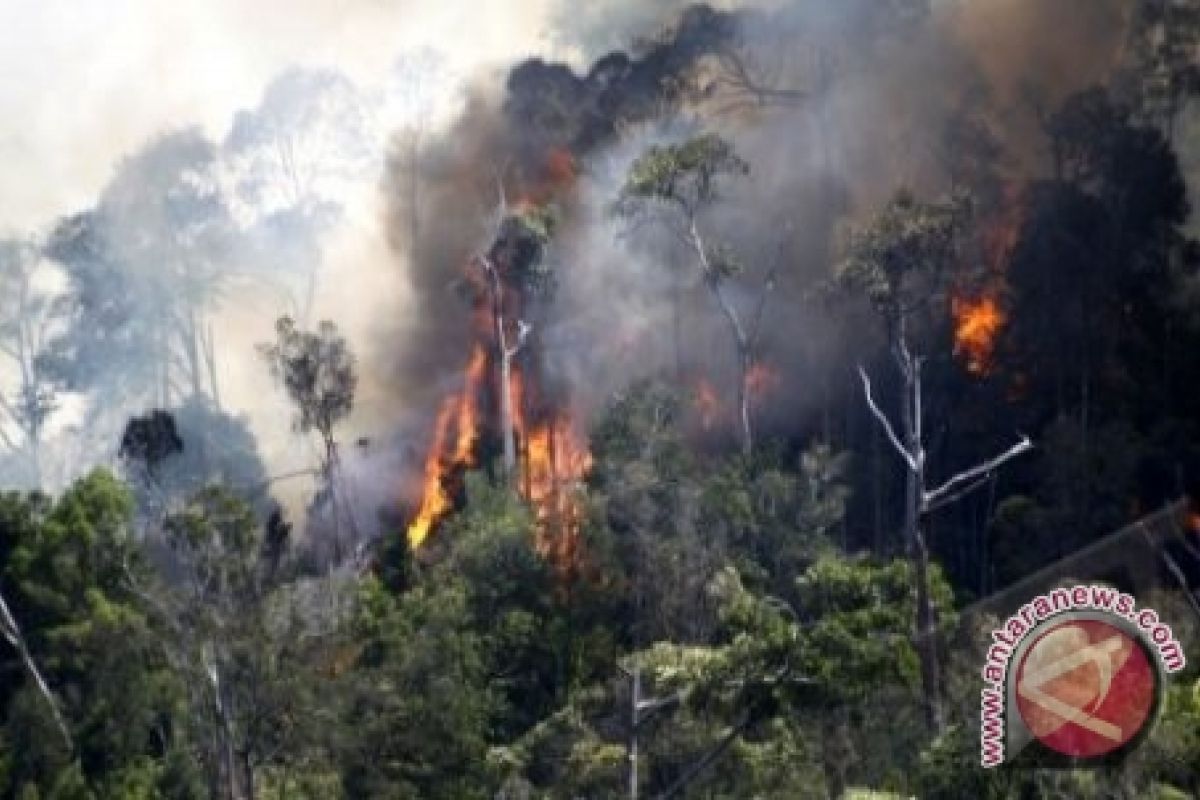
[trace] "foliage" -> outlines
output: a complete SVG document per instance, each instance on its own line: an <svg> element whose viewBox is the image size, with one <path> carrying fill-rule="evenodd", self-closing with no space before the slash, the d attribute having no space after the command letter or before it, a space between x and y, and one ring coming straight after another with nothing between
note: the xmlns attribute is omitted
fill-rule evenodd
<svg viewBox="0 0 1200 800"><path fill-rule="evenodd" d="M319 324L315 332L301 330L290 317L283 316L276 323L277 342L260 345L260 351L270 366L273 374L282 384L297 411L296 428L304 432L316 430L326 439L331 438L334 425L350 413L357 379L355 360L344 338L333 323L326 321Z"/></svg>
<svg viewBox="0 0 1200 800"><path fill-rule="evenodd" d="M844 259L833 268L836 281L848 291L864 295L889 325L895 325L901 318L932 304L942 297L957 243L970 206L963 196L932 202L919 201L911 192L901 190L869 222L850 227L844 240Z"/></svg>
<svg viewBox="0 0 1200 800"><path fill-rule="evenodd" d="M647 202L664 202L676 205L690 218L719 198L719 179L723 176L747 175L750 167L735 151L728 141L716 134L708 133L690 139L680 144L652 146L634 162L614 208L622 216L632 216Z"/></svg>

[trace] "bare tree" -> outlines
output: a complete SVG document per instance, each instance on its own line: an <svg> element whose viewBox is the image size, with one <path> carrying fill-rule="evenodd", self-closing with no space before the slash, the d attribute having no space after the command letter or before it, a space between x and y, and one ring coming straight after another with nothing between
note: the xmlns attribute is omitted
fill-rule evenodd
<svg viewBox="0 0 1200 800"><path fill-rule="evenodd" d="M901 379L899 432L875 400L867 370L858 368L868 408L905 466L903 533L914 570L916 589L915 647L919 656L926 723L933 732L943 727L939 661L936 638L937 610L931 597L929 551L923 528L926 515L980 487L999 466L1033 447L1025 436L1007 451L959 473L932 490L927 483L921 368L924 359L910 350L909 321L939 296L938 288L955 253L956 240L964 218L965 202L922 203L902 191L871 221L850 231L846 258L838 267L838 277L845 286L865 295L884 322L890 355Z"/></svg>

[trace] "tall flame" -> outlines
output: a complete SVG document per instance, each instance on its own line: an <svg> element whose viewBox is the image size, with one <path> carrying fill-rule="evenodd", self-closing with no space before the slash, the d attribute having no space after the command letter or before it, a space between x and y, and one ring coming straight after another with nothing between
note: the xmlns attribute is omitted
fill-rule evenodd
<svg viewBox="0 0 1200 800"><path fill-rule="evenodd" d="M465 371L465 383L461 393L449 395L442 403L435 421L433 439L426 456L423 475L422 499L417 514L407 529L408 540L413 548L419 547L428 536L434 524L451 511L452 503L447 484L450 476L454 471L474 465L474 448L478 435L477 395L486 367L485 351L478 343L473 350ZM453 450L448 450L451 428L455 434Z"/></svg>
<svg viewBox="0 0 1200 800"><path fill-rule="evenodd" d="M504 310L502 318L508 325L520 318L522 300L519 290L508 284L504 265L498 264L500 299L493 297L495 272L486 277L478 268L467 271L467 279L477 295L471 316L475 345L466 369L463 390L447 397L439 408L424 465L421 502L406 532L413 549L425 542L438 522L454 509L453 490L463 471L475 466L482 432L505 434L490 405L494 397L488 375L498 373L499 348L496 342L497 308ZM537 549L561 567L576 559L581 514L576 488L592 462L584 438L571 414L564 407L542 408L538 382L523 375L520 363L513 361L507 391L512 413L511 426L520 450L515 479L518 492L533 507L537 524ZM535 209L567 192L577 178L577 163L568 149L555 148L528 174L521 174L511 194L517 212Z"/></svg>
<svg viewBox="0 0 1200 800"><path fill-rule="evenodd" d="M524 398L528 395L522 374L514 370L510 389L513 398L515 430L521 442L521 456L518 472L518 491L533 508L537 527L536 549L563 573L574 570L579 558L579 536L583 516L577 488L592 463L586 440L575 419L568 412L558 411L535 422L530 420Z"/></svg>

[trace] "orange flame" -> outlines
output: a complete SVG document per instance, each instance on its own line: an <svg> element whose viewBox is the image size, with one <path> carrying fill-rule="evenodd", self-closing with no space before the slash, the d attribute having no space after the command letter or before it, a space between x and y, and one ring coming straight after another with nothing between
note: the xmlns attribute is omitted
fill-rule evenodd
<svg viewBox="0 0 1200 800"><path fill-rule="evenodd" d="M951 297L951 313L955 321L954 354L964 358L969 372L976 375L985 375L991 370L997 336L1008 320L1007 314L998 301L1008 263L1019 242L1026 212L1023 196L1024 184L1012 180L1003 185L1001 202L998 208L983 221L980 237L985 263L989 274L987 280L988 289L973 300L964 293L957 293Z"/></svg>
<svg viewBox="0 0 1200 800"><path fill-rule="evenodd" d="M951 299L951 311L955 320L954 343L954 353L965 358L968 371L977 375L986 374L990 369L997 335L1006 321L1006 315L995 299L988 295L973 301L957 297Z"/></svg>
<svg viewBox="0 0 1200 800"><path fill-rule="evenodd" d="M513 398L514 426L521 442L521 459L518 471L518 491L533 507L537 528L537 550L564 573L574 569L579 558L579 535L582 522L582 512L577 489L592 463L584 435L570 414L562 411L556 412L548 418L531 423L525 398L528 394L521 373L514 370L510 390Z"/></svg>
<svg viewBox="0 0 1200 800"><path fill-rule="evenodd" d="M584 435L567 409L541 409L537 384L527 385L519 367L514 363L507 389L511 405L513 430L520 447L516 478L519 493L535 510L538 550L560 567L570 568L577 562L582 512L577 487L592 463ZM496 290L480 270L470 270L467 276L477 296L471 318L476 344L468 363L462 392L450 396L442 403L435 421L431 445L426 456L420 505L406 532L413 549L422 545L438 522L453 510L453 484L465 469L476 466L480 431L501 428L496 419L482 420L478 403L490 395L479 391L496 359L488 357L489 344L495 337L491 293ZM512 194L517 211L543 205L570 188L577 176L577 163L568 149L554 148L520 180ZM516 289L504 284L500 303L507 317L517 320L522 301Z"/></svg>
<svg viewBox="0 0 1200 800"><path fill-rule="evenodd" d="M452 471L474 465L474 446L478 436L477 393L486 365L485 351L476 344L467 366L463 391L448 397L443 401L435 421L433 440L425 458L422 497L418 513L407 529L408 540L414 549L422 544L436 523L451 510L452 500L445 485ZM455 432L454 450L446 453L452 426Z"/></svg>

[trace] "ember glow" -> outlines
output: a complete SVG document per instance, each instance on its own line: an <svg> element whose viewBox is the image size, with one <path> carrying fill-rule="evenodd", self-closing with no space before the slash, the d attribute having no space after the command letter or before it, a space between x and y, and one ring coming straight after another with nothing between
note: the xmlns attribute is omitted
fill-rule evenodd
<svg viewBox="0 0 1200 800"><path fill-rule="evenodd" d="M756 403L761 401L763 397L774 389L780 383L780 377L777 371L770 366L761 362L756 362L749 368L745 379L747 392L751 401Z"/></svg>
<svg viewBox="0 0 1200 800"><path fill-rule="evenodd" d="M721 404L717 394L711 383L702 378L696 384L693 403L702 427L706 431L711 430L716 423L721 413Z"/></svg>
<svg viewBox="0 0 1200 800"><path fill-rule="evenodd" d="M988 295L975 300L954 297L951 310L955 321L954 342L954 354L965 359L968 371L977 375L984 375L990 370L995 347L996 337L1006 321L1006 316L996 300Z"/></svg>

